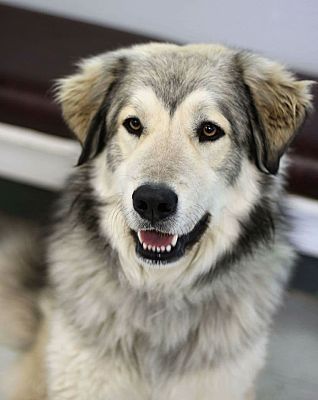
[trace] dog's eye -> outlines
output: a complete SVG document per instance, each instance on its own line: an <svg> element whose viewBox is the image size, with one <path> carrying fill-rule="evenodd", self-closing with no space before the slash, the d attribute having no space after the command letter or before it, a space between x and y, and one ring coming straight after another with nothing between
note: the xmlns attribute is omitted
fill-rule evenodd
<svg viewBox="0 0 318 400"><path fill-rule="evenodd" d="M137 117L130 117L132 118L128 118L124 121L123 125L129 133L139 136L140 136L143 130L143 127L140 121Z"/></svg>
<svg viewBox="0 0 318 400"><path fill-rule="evenodd" d="M211 122L207 121L205 121L199 126L198 131L199 140L200 142L209 141L214 141L225 135L224 131L217 125Z"/></svg>

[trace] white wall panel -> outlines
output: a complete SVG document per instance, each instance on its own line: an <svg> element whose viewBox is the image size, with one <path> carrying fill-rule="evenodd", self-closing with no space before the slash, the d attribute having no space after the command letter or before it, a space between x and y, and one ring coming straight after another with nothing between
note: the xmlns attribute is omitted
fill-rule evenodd
<svg viewBox="0 0 318 400"><path fill-rule="evenodd" d="M318 74L318 0L181 0L162 0L158 1L144 0L129 1L125 0L7 0L2 3L22 6L79 19L133 30L139 32L184 42L223 42L232 45L252 49L279 60L297 69Z"/></svg>

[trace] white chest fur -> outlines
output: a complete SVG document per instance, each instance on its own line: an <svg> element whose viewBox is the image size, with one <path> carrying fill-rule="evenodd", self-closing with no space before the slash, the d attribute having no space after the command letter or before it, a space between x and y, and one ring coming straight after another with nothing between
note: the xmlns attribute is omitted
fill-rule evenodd
<svg viewBox="0 0 318 400"><path fill-rule="evenodd" d="M244 400L248 398L248 393L252 386L255 376L263 363L265 344L264 337L251 349L240 356L239 362L231 361L209 370L194 371L185 375L173 374L164 382L152 383L151 387L138 373L133 366L119 357L100 356L95 349L84 345L72 327L68 325L59 311L55 311L52 316L49 332L49 341L46 356L48 371L48 400L86 400L90 399L99 400L191 400L209 400L213 399L222 400Z"/></svg>

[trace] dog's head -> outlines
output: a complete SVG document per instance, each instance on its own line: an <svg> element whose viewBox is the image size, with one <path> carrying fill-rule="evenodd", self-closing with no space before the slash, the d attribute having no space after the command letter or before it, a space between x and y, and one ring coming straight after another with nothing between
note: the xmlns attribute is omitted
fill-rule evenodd
<svg viewBox="0 0 318 400"><path fill-rule="evenodd" d="M66 120L82 144L83 149L78 165L90 163L92 168L92 187L105 205L101 210L100 227L117 250L126 274L132 281L151 274L162 266L184 275L185 270L196 268L198 273L205 271L239 239L242 222L250 217L264 192L265 182L272 184L278 171L280 160L310 106L309 82L298 81L278 64L254 55L216 45L197 45L181 46L166 44L149 44L108 53L82 62L78 73L60 82L59 97Z"/></svg>

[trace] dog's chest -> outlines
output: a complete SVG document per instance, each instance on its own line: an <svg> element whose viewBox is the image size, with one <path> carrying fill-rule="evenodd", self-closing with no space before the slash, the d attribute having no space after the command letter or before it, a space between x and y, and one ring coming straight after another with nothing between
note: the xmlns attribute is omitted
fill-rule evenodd
<svg viewBox="0 0 318 400"><path fill-rule="evenodd" d="M174 377L191 376L202 370L210 371L217 367L224 355L221 344L230 349L229 343L224 343L226 335L224 321L219 327L216 321L222 320L213 306L207 304L205 307L168 308L154 307L148 317L139 318L144 310L136 309L124 323L124 308L109 316L109 328L105 333L104 341L100 339L89 344L74 327L60 310L55 310L51 319L49 341L46 356L48 369L49 395L50 400L75 398L79 400L90 398L97 400L104 400L109 398L122 399L150 400L150 393L156 392Z"/></svg>
<svg viewBox="0 0 318 400"><path fill-rule="evenodd" d="M137 298L127 295L116 309L110 308L106 319L99 324L92 325L84 330L70 322L68 316L57 310L52 322L52 329L51 340L55 347L65 348L67 341L71 347L76 347L92 353L91 357L96 357L101 360L109 358L121 360L150 381L177 371L184 373L186 371L199 368L206 368L216 364L224 349L228 354L236 339L236 331L235 320L218 305L212 301L198 303L190 303L188 299L151 302L141 297ZM63 339L63 344L58 344L59 332L66 332L67 338ZM231 343L227 343L226 336L231 337Z"/></svg>

